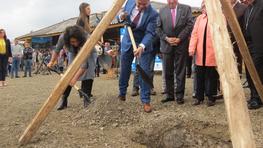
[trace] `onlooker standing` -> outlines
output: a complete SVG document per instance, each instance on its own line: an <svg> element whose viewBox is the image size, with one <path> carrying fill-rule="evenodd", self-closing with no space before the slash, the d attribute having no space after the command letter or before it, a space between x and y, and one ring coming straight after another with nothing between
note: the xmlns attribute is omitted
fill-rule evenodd
<svg viewBox="0 0 263 148"><path fill-rule="evenodd" d="M19 78L18 72L19 72L20 67L21 59L23 55L23 46L22 46L18 44L18 40L16 40L15 39L14 44L12 48L12 51L13 59L11 73L11 78L14 78L15 75L15 78Z"/></svg>
<svg viewBox="0 0 263 148"><path fill-rule="evenodd" d="M263 30L263 16L262 18L263 12L263 1L261 0L243 0L241 1L247 5L242 5L239 1L235 0L231 0L231 2L234 6L234 9L236 12L237 17L242 16L244 17L243 20L242 26L244 33L245 38L247 42L251 56L262 83L263 81L263 42L262 38ZM247 72L247 77L251 94L251 98L249 102L248 100L248 108L251 109L257 109L261 107L262 107L262 102L254 84L248 71Z"/></svg>
<svg viewBox="0 0 263 148"><path fill-rule="evenodd" d="M6 78L8 62L11 63L12 59L12 55L11 48L10 40L8 39L7 38L5 31L6 30L0 29L0 88L5 87L3 86L7 86L6 81L5 83L6 79Z"/></svg>
<svg viewBox="0 0 263 148"><path fill-rule="evenodd" d="M192 104L195 105L199 105L204 101L205 97L205 94L208 98L208 102L207 105L210 106L214 106L216 100L213 96L217 95L218 74L216 70L216 64L215 53L212 41L212 37L211 35L210 28L208 25L208 19L204 2L202 4L202 14L197 18L191 37L189 48L189 55L192 56L196 55L196 73L197 91L197 95L196 93L197 100Z"/></svg>
<svg viewBox="0 0 263 148"><path fill-rule="evenodd" d="M31 73L32 71L32 66L33 52L34 52L33 48L31 48L29 43L27 42L24 43L25 49L23 51L23 55L25 68L24 73L24 77L27 77L27 72L29 75L29 77L32 77Z"/></svg>
<svg viewBox="0 0 263 148"><path fill-rule="evenodd" d="M178 0L167 0L168 6L160 10L160 19L159 19L157 31L160 37L161 41L161 51L163 54L163 58L164 66L163 68L165 72L165 78L167 93L167 98L161 101L164 103L171 101L175 101L175 96L177 99L177 104L184 104L185 85L186 77L186 60L188 56L187 51L188 43L191 32L193 27L193 23L191 7L186 5L180 4L179 5ZM175 84L174 77L176 77L176 86Z"/></svg>

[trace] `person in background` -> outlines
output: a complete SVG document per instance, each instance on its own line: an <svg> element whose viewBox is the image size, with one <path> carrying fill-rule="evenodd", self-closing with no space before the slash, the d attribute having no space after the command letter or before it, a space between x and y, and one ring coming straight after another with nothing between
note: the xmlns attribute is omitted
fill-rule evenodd
<svg viewBox="0 0 263 148"><path fill-rule="evenodd" d="M241 24L246 41L248 45L249 51L250 53L255 66L261 80L262 81L257 83L262 83L263 81L263 40L262 36L263 32L263 1L261 0L241 0L242 3L236 0L229 0L232 4L238 18L243 16L243 20ZM251 97L249 101L248 102L248 108L251 109L257 109L262 108L263 104L259 95L251 78L250 74L246 68L247 79L251 93Z"/></svg>
<svg viewBox="0 0 263 148"><path fill-rule="evenodd" d="M10 63L12 62L12 58L11 45L10 41L7 37L4 29L0 29L0 88L2 88L8 85L6 83L6 79L7 69L8 63Z"/></svg>
<svg viewBox="0 0 263 148"><path fill-rule="evenodd" d="M23 56L25 68L24 71L24 76L22 77L27 77L27 73L29 76L30 77L32 77L32 62L34 49L32 48L28 42L25 42L24 45L25 49L23 51Z"/></svg>
<svg viewBox="0 0 263 148"><path fill-rule="evenodd" d="M22 56L23 58L23 51L24 47L18 43L18 40L16 40L15 39L14 44L12 48L12 51L13 59L11 71L11 78L19 78L18 72L19 72L21 61Z"/></svg>
<svg viewBox="0 0 263 148"><path fill-rule="evenodd" d="M166 90L166 98L161 102L166 103L171 101L175 101L176 96L176 101L178 105L184 104L185 87L186 77L186 62L188 55L187 49L189 41L189 37L191 33L193 27L193 23L191 7L189 6L178 3L178 0L167 0L168 4L167 6L160 10L160 12L157 30L161 40L161 50L163 58L163 69L165 74Z"/></svg>
<svg viewBox="0 0 263 148"><path fill-rule="evenodd" d="M202 5L202 13L197 19L195 23L194 28L192 32L189 48L189 55L192 56L196 55L196 68L197 88L197 92L196 97L197 97L194 103L193 104L194 106L199 105L204 101L205 97L205 94L208 98L208 102L207 105L210 106L214 106L216 101L216 99L212 96L217 95L217 87L218 77L219 77L217 72L216 67L215 51L213 46L211 32L210 33L210 28L208 25L208 19L204 2L203 0Z"/></svg>

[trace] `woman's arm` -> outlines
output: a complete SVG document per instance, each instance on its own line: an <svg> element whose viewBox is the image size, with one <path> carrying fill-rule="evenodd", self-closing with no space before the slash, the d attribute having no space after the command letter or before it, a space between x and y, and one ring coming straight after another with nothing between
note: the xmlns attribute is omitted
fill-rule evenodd
<svg viewBox="0 0 263 148"><path fill-rule="evenodd" d="M74 86L76 83L80 78L86 71L88 69L80 68L74 76L69 85L72 86Z"/></svg>

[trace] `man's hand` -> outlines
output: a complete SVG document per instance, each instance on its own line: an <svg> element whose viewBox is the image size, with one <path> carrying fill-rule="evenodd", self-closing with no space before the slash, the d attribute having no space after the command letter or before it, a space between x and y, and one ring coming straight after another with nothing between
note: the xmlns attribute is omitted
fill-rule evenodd
<svg viewBox="0 0 263 148"><path fill-rule="evenodd" d="M180 45L181 39L174 37L166 37L166 41L172 46L178 46L179 43Z"/></svg>
<svg viewBox="0 0 263 148"><path fill-rule="evenodd" d="M134 52L134 56L137 57L141 57L141 56L144 51L143 47L141 47L139 46Z"/></svg>
<svg viewBox="0 0 263 148"><path fill-rule="evenodd" d="M194 56L195 52L193 51L189 51L189 56L192 56L190 57Z"/></svg>
<svg viewBox="0 0 263 148"><path fill-rule="evenodd" d="M120 20L123 21L125 21L126 20L128 16L128 12L121 12L120 16Z"/></svg>

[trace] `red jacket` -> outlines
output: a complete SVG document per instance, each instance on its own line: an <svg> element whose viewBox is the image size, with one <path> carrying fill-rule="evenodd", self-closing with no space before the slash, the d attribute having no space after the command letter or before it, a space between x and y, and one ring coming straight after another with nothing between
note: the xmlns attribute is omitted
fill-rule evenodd
<svg viewBox="0 0 263 148"><path fill-rule="evenodd" d="M189 47L189 53L195 53L196 57L196 65L201 66L203 66L203 54L204 48L203 50L204 37L204 33L205 29L208 19L207 20L207 15L203 14L198 17L194 26L191 37ZM206 38L207 36L206 43L206 61L205 66L216 66L215 52L212 41L212 35L210 31L210 27L208 25L207 32Z"/></svg>

